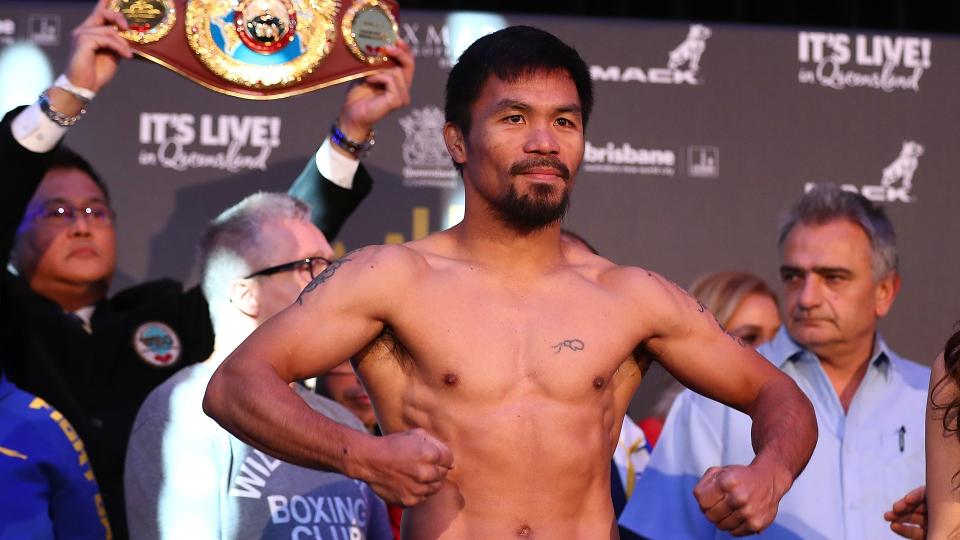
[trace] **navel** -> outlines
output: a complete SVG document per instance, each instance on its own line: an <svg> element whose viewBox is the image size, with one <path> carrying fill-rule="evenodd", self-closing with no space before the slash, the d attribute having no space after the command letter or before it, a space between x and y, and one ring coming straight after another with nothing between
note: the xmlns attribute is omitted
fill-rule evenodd
<svg viewBox="0 0 960 540"><path fill-rule="evenodd" d="M594 387L599 389L603 387L605 382L603 377L595 377L593 381L593 385Z"/></svg>
<svg viewBox="0 0 960 540"><path fill-rule="evenodd" d="M531 528L527 525L523 525L518 529L517 534L520 537L529 537L531 532Z"/></svg>
<svg viewBox="0 0 960 540"><path fill-rule="evenodd" d="M444 383L449 386L453 386L457 384L459 380L456 374L452 373L446 373L443 378Z"/></svg>

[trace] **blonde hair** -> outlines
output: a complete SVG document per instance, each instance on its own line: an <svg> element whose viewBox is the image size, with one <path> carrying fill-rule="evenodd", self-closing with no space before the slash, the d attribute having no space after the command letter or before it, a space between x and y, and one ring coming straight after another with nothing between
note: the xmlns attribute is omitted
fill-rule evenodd
<svg viewBox="0 0 960 540"><path fill-rule="evenodd" d="M716 317L722 326L726 327L732 316L745 298L751 294L760 294L771 298L775 304L779 305L776 295L762 279L750 273L739 271L725 271L703 275L697 278L690 287L689 292L706 306Z"/></svg>
<svg viewBox="0 0 960 540"><path fill-rule="evenodd" d="M716 317L719 323L725 328L736 311L750 294L760 294L768 297L780 308L776 295L762 279L750 273L739 271L725 271L706 274L695 279L689 289L690 293L707 307ZM684 388L678 381L672 380L663 390L661 396L651 410L655 416L666 417L676 397Z"/></svg>

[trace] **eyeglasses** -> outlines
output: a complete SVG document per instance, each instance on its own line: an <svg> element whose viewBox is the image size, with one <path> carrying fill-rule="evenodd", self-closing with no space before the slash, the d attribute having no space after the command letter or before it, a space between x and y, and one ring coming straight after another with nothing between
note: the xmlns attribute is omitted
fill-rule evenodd
<svg viewBox="0 0 960 540"><path fill-rule="evenodd" d="M266 268L252 273L243 279L249 279L258 276L267 276L282 272L294 270L307 270L312 280L330 265L331 261L323 257L316 256L298 260Z"/></svg>
<svg viewBox="0 0 960 540"><path fill-rule="evenodd" d="M93 203L83 207L79 207L59 202L52 202L44 205L34 213L33 217L39 222L46 225L61 227L74 225L81 216L90 226L109 226L115 219L115 212L106 205L99 203Z"/></svg>

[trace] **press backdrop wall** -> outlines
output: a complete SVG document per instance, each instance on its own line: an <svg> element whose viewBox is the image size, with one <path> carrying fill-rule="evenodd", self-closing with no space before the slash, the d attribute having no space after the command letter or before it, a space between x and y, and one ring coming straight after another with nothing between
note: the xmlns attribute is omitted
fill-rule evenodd
<svg viewBox="0 0 960 540"><path fill-rule="evenodd" d="M443 88L453 58L478 36L509 24L530 24L549 30L575 46L592 68L597 104L586 133L587 149L566 223L615 262L654 269L686 287L701 272L740 268L758 273L778 288L776 234L779 215L812 182L839 182L883 203L897 226L904 288L881 328L888 342L901 353L928 364L960 318L960 267L957 164L960 159L960 112L956 98L960 41L956 36L888 34L826 29L656 23L628 20L402 11L401 34L416 52L417 65L411 105L377 125L377 146L366 162L376 181L374 192L343 229L341 249L414 238L450 225L462 206L462 191L441 140ZM339 108L343 86L280 101L254 102L217 94L146 61L128 61L90 107L88 113L70 133L66 142L91 160L108 181L119 216L119 270L114 289L165 276L196 282L194 244L206 220L253 190L285 190L324 137ZM0 91L8 101L23 89L42 63L15 68L13 50L30 43L49 59L54 76L63 69L70 46L70 30L87 14L86 6L51 2L0 3ZM632 414L644 414L665 380L655 369L632 405Z"/></svg>

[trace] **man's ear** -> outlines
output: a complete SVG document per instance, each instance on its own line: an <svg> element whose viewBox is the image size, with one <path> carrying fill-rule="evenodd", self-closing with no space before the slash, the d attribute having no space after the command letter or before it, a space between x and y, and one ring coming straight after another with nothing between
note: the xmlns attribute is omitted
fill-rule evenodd
<svg viewBox="0 0 960 540"><path fill-rule="evenodd" d="M877 317L883 317L888 313L900 289L901 283L901 279L898 272L894 271L889 273L876 284L875 289L875 295L876 313Z"/></svg>
<svg viewBox="0 0 960 540"><path fill-rule="evenodd" d="M450 155L454 162L463 165L466 161L466 155L464 134L459 126L451 122L446 122L443 129L444 142Z"/></svg>
<svg viewBox="0 0 960 540"><path fill-rule="evenodd" d="M259 313L259 304L258 300L259 292L259 288L257 282L253 279L234 279L230 285L230 303L237 309L246 315L252 318L258 317Z"/></svg>

